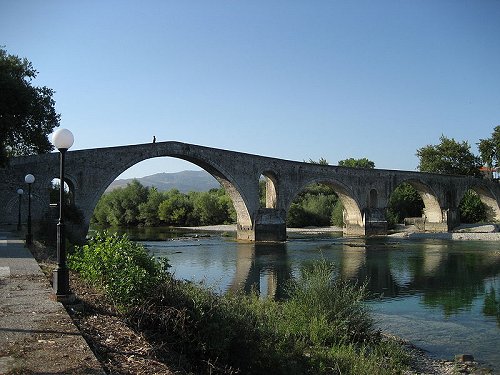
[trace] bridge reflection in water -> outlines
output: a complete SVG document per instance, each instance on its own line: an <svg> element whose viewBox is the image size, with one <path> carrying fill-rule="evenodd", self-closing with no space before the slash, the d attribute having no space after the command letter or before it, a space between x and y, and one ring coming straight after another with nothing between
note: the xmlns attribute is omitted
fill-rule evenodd
<svg viewBox="0 0 500 375"><path fill-rule="evenodd" d="M287 283L292 277L292 270L290 264L287 260L286 244L282 243L258 243L254 244L244 243L237 243L236 248L237 256L234 277L228 287L228 290L233 291L243 290L245 293L256 292L263 296L279 299L285 296L285 288Z"/></svg>
<svg viewBox="0 0 500 375"><path fill-rule="evenodd" d="M286 282L298 275L302 266L310 261L323 259L334 264L337 276L362 283L366 282L371 295L388 299L414 295L421 296L422 303L433 308L439 307L447 315L470 307L473 300L487 292L489 279L500 279L500 255L494 243L436 241L400 242L385 238L359 239L334 238L324 239L294 239L285 243L244 243L223 238L211 237L177 241L151 242L147 244L157 256L166 255L173 267L176 277L215 284L221 292L241 290L247 293L252 291L261 295L279 299L285 297Z"/></svg>

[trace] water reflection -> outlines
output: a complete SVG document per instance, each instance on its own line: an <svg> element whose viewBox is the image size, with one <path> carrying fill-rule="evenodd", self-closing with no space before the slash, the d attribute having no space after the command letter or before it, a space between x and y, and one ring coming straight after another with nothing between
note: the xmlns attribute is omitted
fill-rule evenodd
<svg viewBox="0 0 500 375"><path fill-rule="evenodd" d="M236 243L236 265L234 275L227 289L233 291L242 290L247 293L254 292L258 293L263 296L279 299L284 297L284 290L288 281L292 278L292 273L290 265L287 259L286 244L282 243L258 244L240 243Z"/></svg>
<svg viewBox="0 0 500 375"><path fill-rule="evenodd" d="M495 288L491 286L489 292L485 295L484 299L484 303L483 312L486 316L490 316L496 318L497 325L500 329L500 293L496 292Z"/></svg>
<svg viewBox="0 0 500 375"><path fill-rule="evenodd" d="M222 292L241 290L279 299L284 297L286 284L298 271L303 263L316 259L324 259L334 264L340 276L353 281L366 282L373 299L378 298L386 299L401 298L407 295L419 295L421 303L430 308L441 310L446 317L466 309L470 309L477 298L486 298L484 313L493 314L493 304L499 301L498 293L486 289L485 280L500 276L500 253L495 250L477 249L471 244L445 242L435 243L431 241L401 242L377 239L361 239L354 242L344 239L302 240L298 239L284 243L242 243L222 238L211 237L207 238L186 238L182 241L170 241L148 244L160 254L165 253L170 260L178 277L199 280L216 279Z"/></svg>
<svg viewBox="0 0 500 375"><path fill-rule="evenodd" d="M286 243L272 244L239 243L230 238L214 235L210 237L188 237L156 242L144 242L155 255L168 257L177 278L205 282L221 293L231 290L255 291L261 295L279 299L284 297L287 282L299 273L301 267L311 261L323 259L334 264L338 276L358 282L366 282L372 297L368 302L381 329L397 334L412 341L423 348L442 357L451 357L455 354L466 351L481 354L482 358L500 368L500 356L496 349L500 346L500 253L497 243L491 242L416 241L394 240L387 238L364 239L328 238L295 238Z"/></svg>

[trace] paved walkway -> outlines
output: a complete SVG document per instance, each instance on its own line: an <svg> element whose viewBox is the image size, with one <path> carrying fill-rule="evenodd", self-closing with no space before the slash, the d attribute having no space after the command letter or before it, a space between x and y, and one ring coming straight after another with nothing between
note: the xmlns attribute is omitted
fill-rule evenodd
<svg viewBox="0 0 500 375"><path fill-rule="evenodd" d="M29 250L24 247L24 242L16 232L0 228L0 374L104 374L102 368L64 308L62 304L51 299L51 287Z"/></svg>

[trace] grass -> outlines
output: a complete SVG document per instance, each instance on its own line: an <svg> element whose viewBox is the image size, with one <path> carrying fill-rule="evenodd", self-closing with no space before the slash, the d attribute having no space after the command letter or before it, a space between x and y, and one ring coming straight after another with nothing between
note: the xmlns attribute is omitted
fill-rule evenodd
<svg viewBox="0 0 500 375"><path fill-rule="evenodd" d="M238 293L219 295L200 285L175 279L166 272L166 264L158 262L148 255L145 249L123 237L100 233L85 246L78 249L70 258L70 265L83 277L99 285L127 316L129 324L139 330L158 348L166 347L173 348L195 366L197 373L224 374L375 374L400 374L405 368L407 359L402 348L398 344L383 339L375 329L369 312L363 301L366 296L366 285L354 285L335 277L332 266L324 261L313 263L302 269L301 274L287 286L288 298L281 302Z"/></svg>

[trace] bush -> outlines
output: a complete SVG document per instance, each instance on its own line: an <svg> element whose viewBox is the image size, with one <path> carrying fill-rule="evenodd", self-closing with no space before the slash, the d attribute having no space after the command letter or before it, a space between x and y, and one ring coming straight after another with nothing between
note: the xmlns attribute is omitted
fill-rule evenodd
<svg viewBox="0 0 500 375"><path fill-rule="evenodd" d="M333 267L324 261L314 263L302 269L300 276L287 287L289 298L284 304L284 316L282 329L288 334L292 334L311 345L325 346L347 342L358 343L364 342L372 336L372 321L363 302L366 296L366 285L358 286L334 276Z"/></svg>
<svg viewBox="0 0 500 375"><path fill-rule="evenodd" d="M167 262L157 262L152 256L148 255L144 247L134 242L130 241L126 235L120 236L116 234L110 234L106 232L99 232L89 240L88 244L78 248L67 257L70 268L80 273L82 277L103 289L113 302L119 306L128 306L142 301L152 292L153 288L162 282L166 276Z"/></svg>

